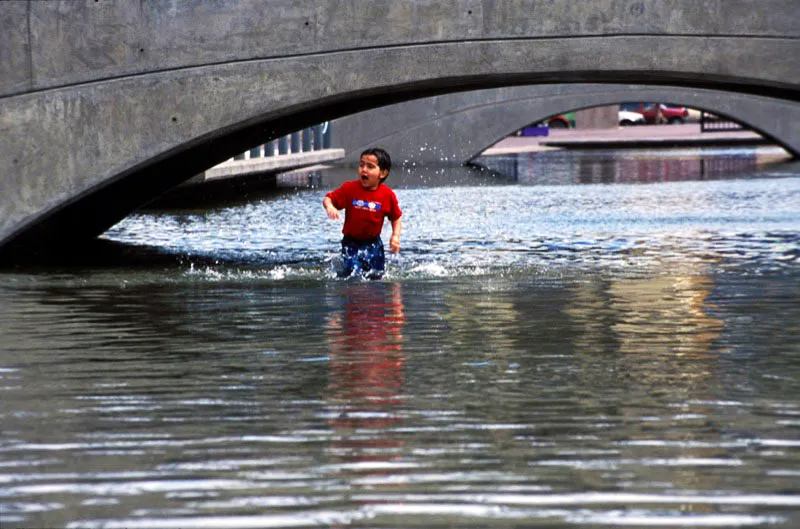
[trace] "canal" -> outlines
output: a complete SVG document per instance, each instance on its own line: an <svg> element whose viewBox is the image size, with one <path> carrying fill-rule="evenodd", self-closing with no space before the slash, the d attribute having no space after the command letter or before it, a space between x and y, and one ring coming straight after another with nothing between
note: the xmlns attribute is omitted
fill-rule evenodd
<svg viewBox="0 0 800 529"><path fill-rule="evenodd" d="M143 209L109 230L92 250L50 266L0 273L0 526L89 528L310 527L798 527L800 518L800 166L772 147L611 151L551 151L481 158L470 168L408 166L389 175L404 211L403 251L389 257L382 281L338 280L334 272L341 225L325 217L321 197L355 170L328 170L299 178L304 187L252 194L240 200L181 209Z"/></svg>

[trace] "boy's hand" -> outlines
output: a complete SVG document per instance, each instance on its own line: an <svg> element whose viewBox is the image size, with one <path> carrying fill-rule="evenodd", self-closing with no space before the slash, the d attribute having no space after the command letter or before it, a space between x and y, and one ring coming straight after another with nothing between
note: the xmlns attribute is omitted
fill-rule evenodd
<svg viewBox="0 0 800 529"><path fill-rule="evenodd" d="M330 205L329 205L325 207L328 217L333 220L337 220L339 219L339 215L338 211L334 206Z"/></svg>
<svg viewBox="0 0 800 529"><path fill-rule="evenodd" d="M400 249L400 240L399 236L392 236L390 240L390 248L392 252L399 253Z"/></svg>

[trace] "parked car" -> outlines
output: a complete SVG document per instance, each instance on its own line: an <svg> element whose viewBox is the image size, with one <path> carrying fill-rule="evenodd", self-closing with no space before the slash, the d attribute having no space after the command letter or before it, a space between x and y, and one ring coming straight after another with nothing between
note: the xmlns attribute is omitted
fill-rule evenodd
<svg viewBox="0 0 800 529"><path fill-rule="evenodd" d="M651 124L660 124L664 123L673 124L677 124L684 123L689 115L688 110L684 107L659 103L640 102L636 103L624 103L620 105L620 110L632 111L641 113L645 118L646 123Z"/></svg>
<svg viewBox="0 0 800 529"><path fill-rule="evenodd" d="M641 113L625 110L619 110L618 113L619 126L627 126L640 125L645 124L645 117Z"/></svg>
<svg viewBox="0 0 800 529"><path fill-rule="evenodd" d="M701 117L702 111L699 109L689 107L685 107L686 114L683 120L686 123L695 123L699 122ZM675 108L681 108L676 106L675 106Z"/></svg>
<svg viewBox="0 0 800 529"><path fill-rule="evenodd" d="M530 124L517 132L517 135L542 135L539 133L532 130L541 127L563 129L575 128L576 123L575 112L567 112L569 113L555 115L538 122Z"/></svg>
<svg viewBox="0 0 800 529"><path fill-rule="evenodd" d="M682 106L666 104L661 104L662 109L662 113L668 124L681 124L689 121L690 116L690 112L688 108Z"/></svg>
<svg viewBox="0 0 800 529"><path fill-rule="evenodd" d="M549 128L575 128L575 112L568 112L570 113L556 115L549 118L544 121Z"/></svg>

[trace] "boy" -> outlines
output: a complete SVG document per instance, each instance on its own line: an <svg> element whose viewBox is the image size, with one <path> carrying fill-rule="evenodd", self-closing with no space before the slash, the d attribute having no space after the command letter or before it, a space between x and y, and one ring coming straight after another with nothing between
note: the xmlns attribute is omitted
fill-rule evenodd
<svg viewBox="0 0 800 529"><path fill-rule="evenodd" d="M391 158L385 150L378 148L370 148L361 153L358 169L359 180L346 182L337 189L327 194L323 200L323 205L329 218L339 220L338 210L345 209L345 217L341 252L343 267L338 273L339 277L348 277L356 273L370 279L379 279L383 276L385 265L384 247L380 237L385 217L389 219L392 229L390 248L393 252L400 252L400 235L402 227L401 217L402 213L395 193L383 182L388 176L391 166Z"/></svg>

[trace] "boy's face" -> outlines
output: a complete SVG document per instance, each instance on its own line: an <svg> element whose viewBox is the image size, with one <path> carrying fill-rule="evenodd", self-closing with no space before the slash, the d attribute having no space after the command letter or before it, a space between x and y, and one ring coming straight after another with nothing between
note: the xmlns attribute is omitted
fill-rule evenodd
<svg viewBox="0 0 800 529"><path fill-rule="evenodd" d="M358 169L358 173L361 185L368 190L374 190L378 188L383 178L388 177L388 171L379 169L377 157L374 155L363 155L360 160Z"/></svg>

